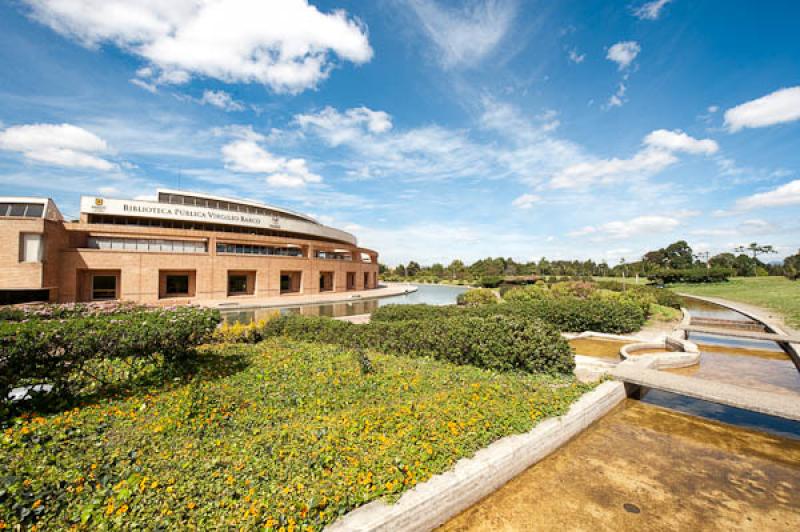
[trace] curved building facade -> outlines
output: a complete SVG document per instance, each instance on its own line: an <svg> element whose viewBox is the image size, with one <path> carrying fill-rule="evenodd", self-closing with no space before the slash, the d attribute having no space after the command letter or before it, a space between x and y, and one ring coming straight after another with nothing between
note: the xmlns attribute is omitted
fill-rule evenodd
<svg viewBox="0 0 800 532"><path fill-rule="evenodd" d="M79 221L65 221L52 200L41 198L0 198L0 303L40 300L78 302L115 299L145 303L177 303L227 300L244 302L271 297L371 289L377 287L378 253L358 246L355 235L324 225L306 215L271 205L179 190L158 189L156 202L81 196Z"/></svg>

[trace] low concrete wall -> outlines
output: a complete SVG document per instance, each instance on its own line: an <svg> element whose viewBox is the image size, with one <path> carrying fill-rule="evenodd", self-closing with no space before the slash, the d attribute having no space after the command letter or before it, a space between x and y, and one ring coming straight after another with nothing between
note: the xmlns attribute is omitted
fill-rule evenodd
<svg viewBox="0 0 800 532"><path fill-rule="evenodd" d="M624 386L621 382L605 382L578 400L565 415L544 421L525 434L508 436L477 452L474 457L459 460L453 469L430 479L407 492L393 505L381 501L374 501L347 514L327 527L327 531L369 531L414 532L432 530L487 496L532 465L538 462L603 416L626 397Z"/></svg>

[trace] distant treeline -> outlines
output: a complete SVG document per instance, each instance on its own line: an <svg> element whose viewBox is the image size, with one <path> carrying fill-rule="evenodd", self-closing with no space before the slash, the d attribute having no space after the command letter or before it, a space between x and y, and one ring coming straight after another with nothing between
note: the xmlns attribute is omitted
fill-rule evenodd
<svg viewBox="0 0 800 532"><path fill-rule="evenodd" d="M663 282L710 282L724 280L731 276L749 277L753 276L784 275L792 279L800 277L800 253L786 258L783 264L763 262L759 257L774 253L772 246L754 243L736 250L711 256L695 253L686 241L681 240L659 249L648 252L638 261L628 263L624 261L611 266L605 261L584 260L549 260L544 257L537 261L518 262L511 258L485 258L468 265L458 258L447 265L436 263L429 266L423 266L414 261L391 268L380 264L380 271L383 279L400 281L410 279L433 282L449 281L463 283L486 284L480 281L516 277L519 282L525 282L525 277L605 277L640 276Z"/></svg>

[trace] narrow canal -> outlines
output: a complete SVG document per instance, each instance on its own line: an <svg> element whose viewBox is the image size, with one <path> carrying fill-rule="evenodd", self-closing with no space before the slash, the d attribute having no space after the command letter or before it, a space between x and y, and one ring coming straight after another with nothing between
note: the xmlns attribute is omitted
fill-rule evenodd
<svg viewBox="0 0 800 532"><path fill-rule="evenodd" d="M542 530L800 530L800 423L789 421L653 390L640 401L627 400L569 443L445 525L440 530L451 531ZM699 365L670 372L786 394L788 400L800 400L800 374L787 354L775 343L693 334L690 338L702 351ZM752 323L750 318L727 308L688 298L684 304L694 317ZM614 360L625 341L578 339L570 341L577 353Z"/></svg>

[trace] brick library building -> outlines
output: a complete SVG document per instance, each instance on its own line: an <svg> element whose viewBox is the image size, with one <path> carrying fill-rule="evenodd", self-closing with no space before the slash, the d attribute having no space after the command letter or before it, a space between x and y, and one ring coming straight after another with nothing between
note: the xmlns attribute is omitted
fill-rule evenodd
<svg viewBox="0 0 800 532"><path fill-rule="evenodd" d="M79 220L66 222L54 202L48 198L0 197L0 305L34 301L81 302L104 300L123 300L141 303L187 303L203 301L240 300L372 289L378 286L378 252L358 247L355 235L324 225L309 216L270 205L184 191L158 189L155 202L81 196Z"/></svg>

